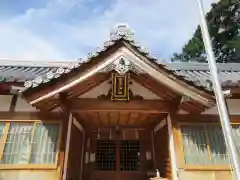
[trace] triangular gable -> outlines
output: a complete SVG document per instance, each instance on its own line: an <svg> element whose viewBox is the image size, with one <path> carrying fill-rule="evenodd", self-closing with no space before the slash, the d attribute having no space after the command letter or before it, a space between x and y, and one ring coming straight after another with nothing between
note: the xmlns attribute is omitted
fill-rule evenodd
<svg viewBox="0 0 240 180"><path fill-rule="evenodd" d="M170 70L165 69L163 65L156 63L155 59L149 56L149 54L142 50L139 45L129 38L130 38L126 32L122 34L121 33L116 35L116 37L104 44L104 48L97 53L88 55L90 56L88 61L84 63L76 65L71 72L64 72L64 70L60 70L57 74L50 75L52 79L48 80L49 82L43 84L44 80L39 78L38 81L40 82L37 87L26 90L23 94L27 99L33 105L47 99L52 97L60 93L65 92L90 78L100 72L108 72L114 70L121 73L121 71L132 71L139 73L148 74L151 78L155 79L158 83L172 90L177 94L187 96L193 100L207 107L211 107L214 102L211 92L204 90L204 88L195 86L189 81L183 80L181 77L174 74ZM119 62L123 60L124 62L124 66ZM28 84L29 88L32 86Z"/></svg>

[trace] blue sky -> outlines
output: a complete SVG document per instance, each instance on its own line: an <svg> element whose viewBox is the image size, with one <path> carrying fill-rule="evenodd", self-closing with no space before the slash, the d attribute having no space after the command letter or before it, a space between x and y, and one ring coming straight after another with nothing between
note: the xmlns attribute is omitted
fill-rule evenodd
<svg viewBox="0 0 240 180"><path fill-rule="evenodd" d="M197 9L196 0L153 0L149 1L145 0L0 0L0 59L9 58L19 60L70 60L74 60L86 57L88 52L93 52L98 46L102 46L103 42L108 39L110 30L119 23L127 23L135 33L135 40L139 42L144 46L147 47L152 54L159 59L169 60L173 52L180 51L182 47L191 37L199 21L199 17ZM210 4L218 0L203 0L206 12L210 9Z"/></svg>

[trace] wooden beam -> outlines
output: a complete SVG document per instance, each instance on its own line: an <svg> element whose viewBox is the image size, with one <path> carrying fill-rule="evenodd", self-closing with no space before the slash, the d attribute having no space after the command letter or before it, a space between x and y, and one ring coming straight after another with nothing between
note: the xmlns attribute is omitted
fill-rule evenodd
<svg viewBox="0 0 240 180"><path fill-rule="evenodd" d="M182 103L181 103L179 107L179 109L182 109L190 113L195 114L199 114L205 111L206 109L206 107L205 107L200 104L196 102L190 101L186 101Z"/></svg>
<svg viewBox="0 0 240 180"><path fill-rule="evenodd" d="M68 112L71 113L70 109L69 109L67 101L67 93L60 93L58 96L58 103L60 107L61 107Z"/></svg>
<svg viewBox="0 0 240 180"><path fill-rule="evenodd" d="M14 112L16 107L18 97L19 96L15 94L15 95L12 96L11 104L10 107L10 111L13 112Z"/></svg>
<svg viewBox="0 0 240 180"><path fill-rule="evenodd" d="M67 101L68 107L70 108L71 112L92 111L129 111L134 112L132 111L141 112L147 111L149 113L168 113L171 105L171 102L159 100L134 100L126 102L120 101L98 100L100 99L88 99L78 98L80 99L76 99L69 101Z"/></svg>
<svg viewBox="0 0 240 180"><path fill-rule="evenodd" d="M146 126L140 125L134 125L136 124L130 125L104 125L98 124L100 125L93 125L89 126L89 131L93 131L95 128L95 130L98 129L107 129L112 128L113 130L116 129L117 126L118 130L120 130L120 131L124 129L139 129L137 130L151 129L153 128L152 124L144 125Z"/></svg>

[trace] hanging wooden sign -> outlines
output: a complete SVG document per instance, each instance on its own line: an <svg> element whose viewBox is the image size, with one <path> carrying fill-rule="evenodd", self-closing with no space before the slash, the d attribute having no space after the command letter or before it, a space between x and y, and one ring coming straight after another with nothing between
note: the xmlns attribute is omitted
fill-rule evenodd
<svg viewBox="0 0 240 180"><path fill-rule="evenodd" d="M112 95L111 99L114 100L129 100L129 74L127 73L120 75L122 74L112 73Z"/></svg>

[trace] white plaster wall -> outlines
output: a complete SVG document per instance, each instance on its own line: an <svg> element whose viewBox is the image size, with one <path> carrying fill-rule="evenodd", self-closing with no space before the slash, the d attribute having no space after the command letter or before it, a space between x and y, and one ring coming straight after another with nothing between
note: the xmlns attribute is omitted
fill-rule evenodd
<svg viewBox="0 0 240 180"><path fill-rule="evenodd" d="M143 97L145 98L143 99L161 99L160 97L148 89L144 87L135 81L132 80L133 84L131 85L130 86L130 87L134 94L137 94L142 96Z"/></svg>
<svg viewBox="0 0 240 180"><path fill-rule="evenodd" d="M9 111L10 109L12 97L12 95L0 95L0 111Z"/></svg>
<svg viewBox="0 0 240 180"><path fill-rule="evenodd" d="M240 99L229 99L228 98L227 103L229 110L229 114L232 115L240 115ZM211 108L203 113L204 114L218 114L218 111L216 106L212 108Z"/></svg>
<svg viewBox="0 0 240 180"><path fill-rule="evenodd" d="M98 96L103 94L107 94L109 89L111 88L111 84L108 84L108 82L109 80L106 81L96 87L85 93L78 97L81 98L94 98L98 97Z"/></svg>
<svg viewBox="0 0 240 180"><path fill-rule="evenodd" d="M20 97L18 97L17 100L15 110L15 112L32 112L39 111L34 107L33 107L24 99Z"/></svg>
<svg viewBox="0 0 240 180"><path fill-rule="evenodd" d="M130 85L130 87L133 92L133 94L137 95L141 95L145 99L161 99L157 95L141 85L135 81L132 80L133 84ZM78 97L81 98L95 98L100 95L105 94L107 94L112 85L107 83L110 80L103 82L103 83L89 91L84 94Z"/></svg>

